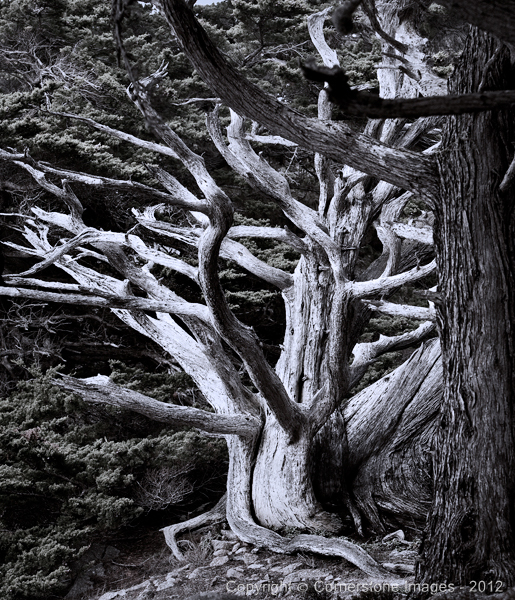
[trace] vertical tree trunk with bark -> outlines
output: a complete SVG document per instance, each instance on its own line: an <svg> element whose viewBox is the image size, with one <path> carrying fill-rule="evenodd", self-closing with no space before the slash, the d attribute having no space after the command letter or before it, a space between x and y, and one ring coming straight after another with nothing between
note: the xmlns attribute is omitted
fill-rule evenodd
<svg viewBox="0 0 515 600"><path fill-rule="evenodd" d="M451 582L467 586L472 580L501 581L506 585L515 584L515 433L514 429L515 375L514 327L515 323L514 203L515 185L500 185L513 157L515 136L515 110L451 117L445 126L443 148L439 160L443 191L436 210L435 238L439 258L441 303L440 312L440 330L443 356L445 397L434 455L434 498L423 548L424 563L419 574L423 582ZM461 62L453 78L454 93L514 88L515 78L509 52L495 39L478 31L471 31Z"/></svg>

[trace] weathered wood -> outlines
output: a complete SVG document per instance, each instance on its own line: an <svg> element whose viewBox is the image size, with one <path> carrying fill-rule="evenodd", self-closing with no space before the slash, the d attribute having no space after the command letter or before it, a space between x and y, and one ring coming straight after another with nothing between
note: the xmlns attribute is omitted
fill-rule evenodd
<svg viewBox="0 0 515 600"><path fill-rule="evenodd" d="M193 13L182 0L164 0L159 3L168 22L186 54L198 72L208 85L224 102L238 113L262 124L272 132L297 143L304 148L323 154L337 161L343 161L352 166L408 190L431 195L437 185L435 176L434 161L411 151L393 149L367 136L357 134L345 125L328 122L321 123L314 119L307 118L271 97L246 79L229 64L214 45L196 20Z"/></svg>
<svg viewBox="0 0 515 600"><path fill-rule="evenodd" d="M443 193L435 208L436 225L435 237L439 258L439 283L440 301L437 306L443 355L445 392L434 452L434 476L435 494L423 548L424 563L419 574L423 582L440 580L466 586L471 580L500 581L509 586L515 583L515 521L512 506L515 493L515 423L513 417L515 394L514 308L515 304L514 221L515 189L499 192L499 185L513 158L515 111L510 110L449 119L444 129L443 148L439 161ZM498 49L498 41L486 34L472 30L452 83L459 92L473 90L484 80L490 89L514 87L513 62L506 48Z"/></svg>

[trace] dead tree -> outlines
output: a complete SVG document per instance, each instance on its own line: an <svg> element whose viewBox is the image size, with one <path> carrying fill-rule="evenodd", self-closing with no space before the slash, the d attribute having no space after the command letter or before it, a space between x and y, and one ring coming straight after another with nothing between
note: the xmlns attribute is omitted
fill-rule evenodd
<svg viewBox="0 0 515 600"><path fill-rule="evenodd" d="M321 123L305 118L253 88L221 57L180 0L161 0L162 11L190 59L212 90L237 112L306 147L408 191L423 195L434 206L436 219L435 237L440 269L440 296L436 296L443 350L445 396L435 450L435 496L423 551L425 560L419 574L424 582L447 580L462 585L477 580L514 585L515 521L512 505L515 458L515 422L512 411L514 391L513 378L515 358L513 300L515 285L513 250L513 210L515 187L513 112L515 93L513 79L515 2L446 0L463 18L497 37L472 32L453 80L450 113L457 116L446 119L442 146L436 158L381 144L370 136L357 135L343 125ZM331 84L333 96L342 106L373 116L402 116L402 106L408 105L412 115L447 113L440 97L376 103L371 99L350 94L338 69L318 69L317 77ZM401 63L407 48L397 46ZM387 3L375 2L379 12Z"/></svg>
<svg viewBox="0 0 515 600"><path fill-rule="evenodd" d="M339 517L324 510L315 496L310 463L315 437L341 408L339 449L347 505L359 530L363 516L380 531L383 511L406 520L422 521L430 500L428 449L436 417L441 380L438 344L432 342L422 348L404 365L343 405L346 397L380 355L420 343L434 336L436 313L431 301L427 307L402 305L387 301L389 293L434 273L431 227L418 228L400 221L403 208L413 195L427 192L436 179L431 156L438 144L421 154L410 149L420 137L435 130L435 120L423 118L409 125L403 118L371 121L361 136L332 121L326 91L320 93L318 121L294 114L304 127L273 125L289 123L291 110L256 90L257 99L238 95L222 77L223 101L231 106L231 121L226 138L220 128L217 107L206 119L210 135L231 168L278 205L300 233L272 227L233 226L233 205L208 172L202 158L191 151L153 109L148 92L163 74L162 69L145 80L132 82L130 94L159 143L145 141L76 115L91 126L136 145L180 160L194 178L202 194L196 195L165 170L152 170L162 188L73 172L35 161L26 155L1 150L0 158L23 169L45 190L63 202L68 212L47 212L35 206L26 218L24 251L42 260L23 273L6 277L9 285L0 289L2 295L110 308L123 322L158 343L194 380L215 413L163 403L118 386L101 376L81 380L64 376L57 384L92 401L126 407L163 422L189 426L226 437L230 459L226 502L206 515L164 530L171 549L180 556L174 537L181 530L224 517L240 539L278 552L311 551L345 558L369 574L379 575L385 572L358 546L340 538L325 539L312 532L337 533L342 525ZM267 361L255 332L238 320L228 306L218 275L218 260L228 259L281 290L286 310L286 328L282 353L275 367ZM149 246L143 234L106 232L86 227L74 183L92 186L100 193L108 189L131 189L156 203L135 216L142 232L152 230L173 243L178 240L197 249L199 266L193 267L171 253ZM315 164L321 192L317 211L295 199L285 176L256 154L245 132L250 103L261 112L254 121L264 120L271 132L302 144L317 138ZM382 69L380 79L383 96L416 96L423 84L427 91L442 83L423 65L423 55L415 32L404 26L409 59L425 70L419 83L400 76L396 69ZM292 275L255 258L237 239L262 237L283 241L299 252L300 262ZM361 330L373 310L423 321L410 332L365 343L359 341ZM161 264L190 278L201 290L205 304L187 302L156 279L151 270ZM356 266L364 235L374 226L383 245L383 254L362 273ZM337 59L323 38L321 26L329 11L310 17L311 38L328 67L335 67ZM50 265L61 268L76 282L62 285L32 277ZM188 211L193 224L188 228L159 219L169 205ZM177 15L183 26L199 27L190 10L181 2ZM83 263L84 256L109 263L113 275L104 274ZM233 352L254 386L246 387L234 362ZM277 532L291 528L304 532L288 539ZM62 243L53 246L49 232L59 231ZM402 462L403 472L388 476ZM164 8L174 16L174 2ZM226 62L216 64L225 74Z"/></svg>

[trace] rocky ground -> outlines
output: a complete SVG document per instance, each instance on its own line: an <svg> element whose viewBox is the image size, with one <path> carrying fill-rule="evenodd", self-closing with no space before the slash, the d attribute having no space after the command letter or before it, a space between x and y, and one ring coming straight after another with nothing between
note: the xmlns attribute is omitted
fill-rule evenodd
<svg viewBox="0 0 515 600"><path fill-rule="evenodd" d="M240 543L230 531L213 527L200 530L181 542L186 561L182 563L172 558L160 534L111 546L93 548L83 561L84 567L66 600L189 600L195 598L207 600L248 597L258 600L285 598L289 600L334 600L351 598L369 591L374 597L393 598L405 594L413 583L414 564L417 555L415 542L406 542L401 532L365 545L365 549L380 563L393 572L387 579L373 579L342 559L327 558L308 554L280 555Z"/></svg>

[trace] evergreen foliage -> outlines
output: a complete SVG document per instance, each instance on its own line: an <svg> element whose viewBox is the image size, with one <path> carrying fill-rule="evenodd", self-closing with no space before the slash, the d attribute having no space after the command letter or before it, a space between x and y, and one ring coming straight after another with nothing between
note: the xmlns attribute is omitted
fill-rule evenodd
<svg viewBox="0 0 515 600"><path fill-rule="evenodd" d="M46 375L21 383L11 397L0 402L0 596L8 600L45 598L63 591L70 585L70 566L93 541L104 539L144 514L148 503L148 473L182 465L191 476L185 487L180 478L170 483L192 493L196 482L221 477L218 488L222 487L225 464L225 446L223 441L202 436L193 431L174 432L145 418L111 407L87 405L82 401L59 390L49 382L55 371L49 371ZM185 375L149 374L140 369L116 370L112 375L115 380L165 401L203 405L191 390L191 383ZM119 369L124 367L119 363L112 366Z"/></svg>

